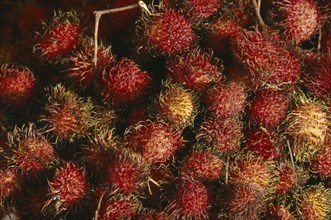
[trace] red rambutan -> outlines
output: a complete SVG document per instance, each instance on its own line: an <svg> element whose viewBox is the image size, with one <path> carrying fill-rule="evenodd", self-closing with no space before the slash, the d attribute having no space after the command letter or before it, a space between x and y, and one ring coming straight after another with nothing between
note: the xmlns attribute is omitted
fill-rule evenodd
<svg viewBox="0 0 331 220"><path fill-rule="evenodd" d="M188 52L181 55L178 55L168 60L166 65L167 73L170 77L172 82L183 84L186 88L194 90L199 92L203 92L213 83L219 82L222 78L222 68L218 60L212 57L212 51L202 51L199 47Z"/></svg>
<svg viewBox="0 0 331 220"><path fill-rule="evenodd" d="M230 117L238 115L242 111L243 111L245 106L246 94L244 88L238 84L234 83L228 84L219 84L207 90L205 100L207 110L212 117L221 119Z"/></svg>
<svg viewBox="0 0 331 220"><path fill-rule="evenodd" d="M55 175L50 183L49 182L50 190L49 188L51 198L46 202L44 208L54 209L57 214L63 211L65 211L72 207L77 205L88 193L88 183L83 169L75 165L71 162L66 162L62 167L57 169Z"/></svg>
<svg viewBox="0 0 331 220"><path fill-rule="evenodd" d="M23 185L23 181L22 177L14 167L8 167L8 168L1 170L0 171L0 205L1 207L2 200L7 198L10 197L15 197L20 192Z"/></svg>
<svg viewBox="0 0 331 220"><path fill-rule="evenodd" d="M22 66L17 66L5 64L0 67L0 99L7 103L11 104L18 107L28 103L32 97L35 92L36 86L36 80L34 75L31 70L26 67Z"/></svg>
<svg viewBox="0 0 331 220"><path fill-rule="evenodd" d="M177 150L182 146L183 140L182 133L170 127L163 123L159 122L153 122L149 120L138 123L134 126L130 126L125 132L125 138L127 147L141 154L148 164L163 163L172 158Z"/></svg>
<svg viewBox="0 0 331 220"><path fill-rule="evenodd" d="M82 33L82 29L80 25L80 21L74 11L70 11L68 12L60 12L56 14L49 24L45 29L38 44L36 44L35 49L36 51L42 59L47 61L56 63L61 62L63 58L64 58L78 46L80 42L80 38Z"/></svg>
<svg viewBox="0 0 331 220"><path fill-rule="evenodd" d="M275 127L279 125L285 117L288 106L287 100L285 94L277 90L268 89L266 90L261 90L257 92L254 98L250 104L248 110L248 118L254 123L261 126L270 127Z"/></svg>
<svg viewBox="0 0 331 220"><path fill-rule="evenodd" d="M198 22L201 20L207 19L209 17L217 13L217 12L221 5L222 1L223 0L186 0L182 1L182 7L184 10L193 21L197 21Z"/></svg>
<svg viewBox="0 0 331 220"><path fill-rule="evenodd" d="M140 69L131 59L123 58L113 67L108 70L107 69L103 72L103 76L100 83L100 88L102 97L117 107L120 105L131 104L141 100L149 91L152 81L151 76L147 72Z"/></svg>
<svg viewBox="0 0 331 220"><path fill-rule="evenodd" d="M318 173L321 178L324 179L331 178L331 141L329 140L328 140L322 149L316 153L313 159L312 168L313 172L314 172Z"/></svg>

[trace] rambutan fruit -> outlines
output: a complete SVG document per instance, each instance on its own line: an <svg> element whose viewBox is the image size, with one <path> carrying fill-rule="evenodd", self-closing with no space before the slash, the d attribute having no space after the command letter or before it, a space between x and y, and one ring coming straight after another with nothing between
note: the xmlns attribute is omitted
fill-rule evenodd
<svg viewBox="0 0 331 220"><path fill-rule="evenodd" d="M140 101L148 93L152 83L151 75L145 71L141 70L136 63L131 60L127 58L123 58L114 66L108 70L106 68L103 74L100 84L100 91L101 95L104 99L112 104L117 107L121 105L130 104Z"/></svg>
<svg viewBox="0 0 331 220"><path fill-rule="evenodd" d="M192 177L202 181L211 181L219 179L222 174L223 168L223 164L224 162L217 156L208 151L198 152L200 151L194 151L185 159L181 165L180 169L182 174L189 176L193 176Z"/></svg>
<svg viewBox="0 0 331 220"><path fill-rule="evenodd" d="M261 90L257 92L254 98L249 105L247 113L249 119L255 124L266 127L275 127L279 125L285 117L288 106L286 95L280 91L271 89L267 89L265 90Z"/></svg>
<svg viewBox="0 0 331 220"><path fill-rule="evenodd" d="M212 58L212 51L203 51L199 48L195 48L185 53L168 59L166 66L167 73L170 77L171 81L176 83L183 84L186 88L194 90L200 92L204 92L212 84L218 82L223 78L222 73L222 67L218 59Z"/></svg>
<svg viewBox="0 0 331 220"><path fill-rule="evenodd" d="M304 185L308 179L308 173L302 168L298 166L293 167L289 162L280 162L276 167L277 180L275 193L279 196L283 196L294 190L297 186Z"/></svg>
<svg viewBox="0 0 331 220"><path fill-rule="evenodd" d="M193 92L189 90L185 89L181 85L175 84L165 83L161 91L157 100L156 106L158 112L158 116L163 120L168 123L173 127L182 129L188 126L192 126L196 115L197 115L198 110L197 95Z"/></svg>
<svg viewBox="0 0 331 220"><path fill-rule="evenodd" d="M306 67L306 71L303 75L303 83L306 88L313 93L316 97L320 98L324 98L327 99L331 97L331 60L325 57L317 56L313 56L310 58L306 58L309 60L305 60Z"/></svg>
<svg viewBox="0 0 331 220"><path fill-rule="evenodd" d="M274 163L269 161L265 161L260 157L253 156L249 154L245 154L247 155L242 155L235 159L230 169L229 176L229 183L236 185L247 185L259 190L265 194L268 194L274 191L275 179L274 171L275 169Z"/></svg>
<svg viewBox="0 0 331 220"><path fill-rule="evenodd" d="M298 212L302 219L313 220L319 219L320 220L325 220L330 219L331 213L331 203L330 205L331 197L331 193L330 189L326 188L321 184L313 186L309 186L301 190L303 192L301 192L297 195L296 204L298 208Z"/></svg>
<svg viewBox="0 0 331 220"><path fill-rule="evenodd" d="M17 107L19 107L26 104L30 101L36 90L36 79L33 72L29 68L22 66L18 66L5 64L0 67L0 99L7 103Z"/></svg>
<svg viewBox="0 0 331 220"><path fill-rule="evenodd" d="M141 155L140 155L129 150L128 151L124 151L113 154L113 158L108 169L107 174L107 178L111 186L115 187L115 188L120 190L124 194L129 194L133 193L140 194L146 185L147 181L147 177L149 176L149 167L144 160Z"/></svg>
<svg viewBox="0 0 331 220"><path fill-rule="evenodd" d="M93 129L96 130L106 130L110 129L110 130L114 128L118 117L114 109L107 105L103 106L98 105L94 105L93 114Z"/></svg>
<svg viewBox="0 0 331 220"><path fill-rule="evenodd" d="M15 127L14 131L8 133L8 138L9 144L13 151L14 151L14 155L9 159L10 161L9 163L14 165L25 173L36 175L45 170L51 168L54 163L56 163L57 155L50 142L45 138L41 134L36 128L34 124L31 123L26 126L24 124L22 128Z"/></svg>
<svg viewBox="0 0 331 220"><path fill-rule="evenodd" d="M58 84L55 86L53 86L46 89L46 98L47 100L45 108L45 114L41 116L41 121L45 123L45 128L48 133L55 138L56 142L65 140L71 142L72 142L76 139L87 135L87 131L92 124L92 114L93 106L90 99L85 100L72 91L66 88L62 84Z"/></svg>
<svg viewBox="0 0 331 220"><path fill-rule="evenodd" d="M99 220L100 219L114 220L127 219L132 219L138 213L141 208L142 205L138 198L132 194L128 195L124 195L117 193L116 194L110 195L105 194L105 197L102 202L99 210L97 210Z"/></svg>
<svg viewBox="0 0 331 220"><path fill-rule="evenodd" d="M175 199L168 204L165 210L168 213L170 213L169 217L172 219L208 219L208 215L207 212L210 207L210 200L207 188L204 184L199 181L193 179L185 176L180 179L179 185L178 183L177 188L177 193Z"/></svg>
<svg viewBox="0 0 331 220"><path fill-rule="evenodd" d="M300 63L296 57L280 45L282 44L278 38L274 36L263 36L259 31L244 31L236 37L232 42L232 46L231 47L234 54L239 63L243 64L251 76L251 80L254 88L271 86L276 87L282 87L285 85L292 85L296 83L299 78L300 70Z"/></svg>
<svg viewBox="0 0 331 220"><path fill-rule="evenodd" d="M95 81L97 77L101 77L103 70L108 66L113 66L115 63L115 56L111 52L111 47L106 47L102 45L98 45L97 55L98 61L96 67L93 60L94 58L94 46L93 39L87 38L82 41L82 44L80 48L72 53L66 60L65 58L65 64L67 67L65 71L69 79L75 83L79 83L83 88L90 87Z"/></svg>
<svg viewBox="0 0 331 220"><path fill-rule="evenodd" d="M312 171L319 174L319 176L323 179L331 178L331 141L329 140L328 140L321 150L320 150L315 154L313 159L312 162Z"/></svg>
<svg viewBox="0 0 331 220"><path fill-rule="evenodd" d="M41 34L39 42L35 46L35 51L42 59L52 63L56 63L60 62L71 52L80 44L80 39L82 34L82 30L79 19L75 11L61 12L61 11L57 13L56 12L53 18L45 29L43 34Z"/></svg>
<svg viewBox="0 0 331 220"><path fill-rule="evenodd" d="M223 0L185 0L181 2L181 8L188 16L193 22L194 23L199 22L208 18L211 16L216 14L221 5L222 1Z"/></svg>
<svg viewBox="0 0 331 220"><path fill-rule="evenodd" d="M218 84L214 86L207 90L205 100L206 108L208 113L213 117L222 119L238 115L242 111L243 111L245 106L246 94L244 88L240 85L234 82L227 84Z"/></svg>
<svg viewBox="0 0 331 220"><path fill-rule="evenodd" d="M206 44L211 48L212 48L215 54L220 55L224 55L229 51L230 41L235 38L240 34L241 30L241 29L237 21L229 16L223 16L221 17L216 19L211 22L207 27L207 34L206 38L207 40Z"/></svg>
<svg viewBox="0 0 331 220"><path fill-rule="evenodd" d="M241 121L237 118L230 118L222 120L207 119L202 123L198 132L197 133L196 137L199 143L207 144L209 146L215 151L222 154L227 154L239 149L242 137L243 137L242 126Z"/></svg>
<svg viewBox="0 0 331 220"><path fill-rule="evenodd" d="M295 158L299 161L309 161L311 158L323 145L327 135L330 123L329 119L326 112L321 104L315 101L309 99L303 98L298 98L301 99L293 109L287 116L285 121L286 125L286 132L293 140L293 151Z"/></svg>
<svg viewBox="0 0 331 220"><path fill-rule="evenodd" d="M49 191L50 199L45 203L44 208L50 208L51 210L55 210L55 213L58 214L64 211L66 211L70 208L78 205L81 200L87 195L89 186L83 168L77 166L71 162L66 162L63 166L57 169L55 174L52 180L49 184Z"/></svg>
<svg viewBox="0 0 331 220"><path fill-rule="evenodd" d="M290 207L283 205L277 205L273 204L267 208L265 215L263 219L267 220L268 219L273 219L290 220L298 220L298 218L291 212Z"/></svg>
<svg viewBox="0 0 331 220"><path fill-rule="evenodd" d="M245 149L246 149L256 155L261 157L266 160L277 160L281 155L281 150L280 146L282 145L280 138L276 133L269 131L265 129L259 128L260 129L255 129L248 132L246 136Z"/></svg>
<svg viewBox="0 0 331 220"><path fill-rule="evenodd" d="M14 197L18 195L18 194L21 190L23 186L23 179L21 175L19 174L18 170L13 167L8 167L5 169L1 169L0 172L0 207L1 205L3 200L10 197Z"/></svg>
<svg viewBox="0 0 331 220"><path fill-rule="evenodd" d="M265 198L262 192L256 189L252 186L238 184L240 185L232 185L228 188L223 196L224 198L224 208L223 206L224 212L220 215L224 215L229 219L243 220L246 219L251 220L260 219L261 216L264 210L265 202Z"/></svg>
<svg viewBox="0 0 331 220"><path fill-rule="evenodd" d="M191 26L190 22L181 14L172 9L168 10L162 9L160 12L150 15L149 16L144 23L144 36L146 40L149 47L155 49L162 54L168 55L182 52L190 48L196 38Z"/></svg>
<svg viewBox="0 0 331 220"><path fill-rule="evenodd" d="M300 44L302 42L310 39L313 34L317 31L320 26L320 18L317 3L312 0L283 0L275 2L275 4L278 10L277 14L280 18L280 24L283 29L284 35L296 44Z"/></svg>
<svg viewBox="0 0 331 220"><path fill-rule="evenodd" d="M153 122L148 120L139 123L133 126L128 127L125 133L124 137L128 148L132 149L136 152L140 153L145 160L150 164L163 163L170 159L174 157L175 152L182 146L183 142L182 131L176 131L174 128L170 127L163 123L159 122Z"/></svg>

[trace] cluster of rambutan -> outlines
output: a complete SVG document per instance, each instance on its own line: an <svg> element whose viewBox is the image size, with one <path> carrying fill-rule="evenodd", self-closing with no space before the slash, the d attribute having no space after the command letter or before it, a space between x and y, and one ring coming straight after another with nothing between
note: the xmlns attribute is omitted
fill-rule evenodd
<svg viewBox="0 0 331 220"><path fill-rule="evenodd" d="M244 0L160 0L156 1L116 0L71 0L51 1L32 0L23 2L5 1L0 3L0 219L70 219L119 220L128 219L147 220L286 219L329 220L331 216L331 26L331 5L322 0L282 0L278 1Z"/></svg>

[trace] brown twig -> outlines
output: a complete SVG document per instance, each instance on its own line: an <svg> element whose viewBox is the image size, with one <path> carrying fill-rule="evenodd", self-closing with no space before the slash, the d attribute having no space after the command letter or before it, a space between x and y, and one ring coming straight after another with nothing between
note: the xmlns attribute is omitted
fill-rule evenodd
<svg viewBox="0 0 331 220"><path fill-rule="evenodd" d="M230 157L231 156L227 155L226 168L225 183L226 184L228 184L229 168L229 165Z"/></svg>
<svg viewBox="0 0 331 220"><path fill-rule="evenodd" d="M291 147L289 141L290 140L287 140L287 144L290 156L292 166L293 170L294 177L296 184L297 182L297 178L295 166L294 161L294 159Z"/></svg>
<svg viewBox="0 0 331 220"><path fill-rule="evenodd" d="M322 28L319 28L319 34L318 41L317 50L320 54L321 48L322 34Z"/></svg>
<svg viewBox="0 0 331 220"><path fill-rule="evenodd" d="M103 192L98 202L98 204L97 208L95 212L95 215L94 220L98 220L99 216L99 212L102 202L104 196L106 192Z"/></svg>
<svg viewBox="0 0 331 220"><path fill-rule="evenodd" d="M252 0L252 2L255 12L259 25L263 28L261 29L266 29L267 25L264 22L261 16L260 12L261 4L261 0L258 0L258 3L256 0Z"/></svg>

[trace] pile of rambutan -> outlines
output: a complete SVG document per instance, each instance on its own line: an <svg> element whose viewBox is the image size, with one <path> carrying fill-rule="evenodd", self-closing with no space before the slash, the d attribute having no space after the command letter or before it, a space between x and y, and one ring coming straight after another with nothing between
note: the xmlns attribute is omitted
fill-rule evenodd
<svg viewBox="0 0 331 220"><path fill-rule="evenodd" d="M228 220L331 220L331 3L326 0L65 0L59 1L17 0L0 2L0 219L35 220Z"/></svg>

